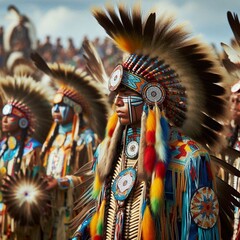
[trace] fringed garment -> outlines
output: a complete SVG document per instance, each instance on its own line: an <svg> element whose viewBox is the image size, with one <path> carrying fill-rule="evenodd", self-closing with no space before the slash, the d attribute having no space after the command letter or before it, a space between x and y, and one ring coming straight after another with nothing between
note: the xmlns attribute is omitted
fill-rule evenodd
<svg viewBox="0 0 240 240"><path fill-rule="evenodd" d="M150 199L151 177L146 181L139 181L137 171L137 158L133 159L126 157L122 150L122 144L119 144L112 167L112 170L106 179L99 196L97 206L94 211L98 213L99 219L102 217L101 212L102 203L106 204L102 224L102 234L100 237L99 224L99 220L97 223L97 232L92 231L95 213L91 213L92 209L86 215L87 217L81 221L73 239L86 239L90 238L89 229L91 230L91 240L93 232L100 239L112 239L116 240L125 239L159 239L163 240L178 239L196 239L201 240L212 239L214 240L219 239L218 213L219 209L217 198L213 190L215 188L213 179L213 175L210 164L210 158L207 152L193 140L172 129L171 131L169 144L171 152L171 160L165 178L165 194L164 201L157 215L153 215L151 208ZM131 174L124 174L129 176L118 182L118 188L113 186L116 179L123 176L125 171L130 168L136 169L136 181L130 179ZM131 184L134 182L133 186L125 200L119 200L119 196L114 196L122 190L125 195L128 190L126 186ZM150 208L150 215L145 219L145 212ZM96 153L96 157L100 155L101 149L101 144ZM87 225L91 222L90 227Z"/></svg>
<svg viewBox="0 0 240 240"><path fill-rule="evenodd" d="M98 142L97 138L93 131L87 128L81 129L75 148L75 156L71 161L72 149L72 123L65 126L60 126L59 130L54 139L51 146L44 156L44 166L46 169L46 174L55 178L58 179L58 188L53 190L51 193L51 214L42 219L42 227L44 234L44 239L59 240L69 239L71 235L68 226L70 220L74 214L73 209L73 203L75 198L78 194L74 191L73 187L81 182L81 178L73 176L73 175L79 168L81 166L93 158L93 152L95 149Z"/></svg>

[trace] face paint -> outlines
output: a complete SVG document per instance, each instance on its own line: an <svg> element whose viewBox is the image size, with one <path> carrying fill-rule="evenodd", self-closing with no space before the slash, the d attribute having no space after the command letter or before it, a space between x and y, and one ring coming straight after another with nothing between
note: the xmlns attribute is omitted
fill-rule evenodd
<svg viewBox="0 0 240 240"><path fill-rule="evenodd" d="M118 94L115 99L116 110L121 124L124 125L133 124L137 123L141 121L142 110L143 106L143 99L139 96L131 95L133 96L124 96Z"/></svg>
<svg viewBox="0 0 240 240"><path fill-rule="evenodd" d="M19 117L16 116L12 114L8 114L10 115L6 115L2 117L2 131L5 132L12 134L13 134L19 131L20 129L20 127L18 123L19 123Z"/></svg>
<svg viewBox="0 0 240 240"><path fill-rule="evenodd" d="M63 123L67 120L69 114L70 108L68 105L64 105L56 104L52 107L52 115L54 119L54 121L58 122Z"/></svg>

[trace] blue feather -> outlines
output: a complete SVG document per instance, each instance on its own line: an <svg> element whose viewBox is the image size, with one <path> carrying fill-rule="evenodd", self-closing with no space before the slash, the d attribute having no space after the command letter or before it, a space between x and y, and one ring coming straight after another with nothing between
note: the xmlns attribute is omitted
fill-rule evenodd
<svg viewBox="0 0 240 240"><path fill-rule="evenodd" d="M165 116L164 118L163 114L160 119L160 122L162 130L162 140L166 143L168 143L169 137L169 125L167 120Z"/></svg>

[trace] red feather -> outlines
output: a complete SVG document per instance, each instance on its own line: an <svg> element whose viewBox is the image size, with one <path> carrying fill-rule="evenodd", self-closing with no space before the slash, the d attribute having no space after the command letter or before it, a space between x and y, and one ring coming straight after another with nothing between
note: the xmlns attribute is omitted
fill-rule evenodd
<svg viewBox="0 0 240 240"><path fill-rule="evenodd" d="M156 172L156 177L160 177L162 180L165 176L166 168L164 163L162 162L158 162L156 165L156 170L155 168Z"/></svg>
<svg viewBox="0 0 240 240"><path fill-rule="evenodd" d="M108 136L111 137L112 137L113 133L115 129L110 129L108 133Z"/></svg>
<svg viewBox="0 0 240 240"><path fill-rule="evenodd" d="M155 136L155 134L156 136L155 131L147 131L146 134L146 141L147 145L154 145L156 140Z"/></svg>
<svg viewBox="0 0 240 240"><path fill-rule="evenodd" d="M155 163L156 159L156 152L154 146L148 146L145 148L144 159L144 165L145 169L149 175L152 173Z"/></svg>
<svg viewBox="0 0 240 240"><path fill-rule="evenodd" d="M95 235L93 239L94 240L102 240L102 236L98 235Z"/></svg>

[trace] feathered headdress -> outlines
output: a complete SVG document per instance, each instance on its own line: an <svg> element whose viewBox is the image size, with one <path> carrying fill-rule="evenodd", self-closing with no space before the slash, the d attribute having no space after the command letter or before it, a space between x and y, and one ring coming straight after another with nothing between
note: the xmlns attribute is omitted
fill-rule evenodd
<svg viewBox="0 0 240 240"><path fill-rule="evenodd" d="M72 103L72 106L75 112L78 113L82 112L84 117L87 119L89 125L96 134L97 132L99 138L104 138L106 122L107 115L109 110L105 94L101 90L101 89L86 72L82 72L78 71L75 67L69 65L57 64L47 64L37 53L33 53L31 57L37 67L56 81L60 86L58 90L59 95L65 96L69 99L68 103Z"/></svg>
<svg viewBox="0 0 240 240"><path fill-rule="evenodd" d="M222 59L222 61L225 67L234 79L236 81L234 82L239 81L240 77L240 24L237 13L232 13L228 10L227 15L228 21L233 33L235 38L231 41L231 46L228 45L224 43L221 43L222 46L226 55L226 57Z"/></svg>
<svg viewBox="0 0 240 240"><path fill-rule="evenodd" d="M220 145L218 140L222 137L220 133L223 127L219 121L225 116L226 102L223 97L225 93L224 88L220 85L224 81L225 73L218 62L211 53L212 49L197 39L190 36L183 26L174 24L174 19L165 17L156 19L156 13L150 13L147 17L143 19L138 7L133 8L131 12L120 5L116 12L114 7L108 6L106 10L94 9L93 14L99 23L120 49L129 54L129 58L114 71L109 83L111 90L115 90L120 83L136 91L141 94L147 104L152 105L156 102L161 105L166 114L167 119L173 124L181 129L186 134L206 146L212 148Z"/></svg>
<svg viewBox="0 0 240 240"><path fill-rule="evenodd" d="M42 84L38 83L30 77L20 76L13 76L15 77L8 76L4 77L0 77L0 87L3 92L5 107L4 105L3 111L14 111L11 109L15 109L17 114L20 118L19 123L21 128L27 128L30 135L37 140L43 144L48 132L51 125L52 118L51 113L51 107L50 103L51 95L48 91Z"/></svg>

